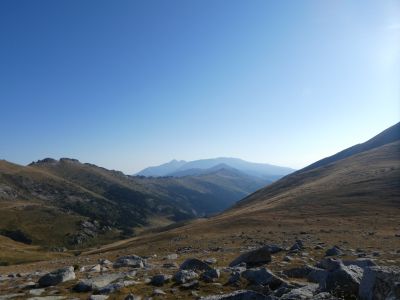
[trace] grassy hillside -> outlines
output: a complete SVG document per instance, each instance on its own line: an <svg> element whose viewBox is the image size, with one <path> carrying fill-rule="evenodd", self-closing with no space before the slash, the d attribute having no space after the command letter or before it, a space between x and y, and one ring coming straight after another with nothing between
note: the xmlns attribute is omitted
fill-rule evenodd
<svg viewBox="0 0 400 300"><path fill-rule="evenodd" d="M243 174L235 170L216 170L215 172L201 175L178 178L165 177L161 178L148 178L127 176L120 172L109 170L89 164L84 164L72 159L45 159L25 167L0 160L0 234L24 243L46 246L47 248L58 247L80 248L109 242L129 236L148 227L168 224L218 212L228 207L250 193L265 185L267 181Z"/></svg>

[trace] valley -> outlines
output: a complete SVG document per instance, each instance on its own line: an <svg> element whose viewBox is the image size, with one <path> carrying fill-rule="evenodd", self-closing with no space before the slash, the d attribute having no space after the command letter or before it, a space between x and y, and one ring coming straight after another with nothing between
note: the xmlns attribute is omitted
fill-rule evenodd
<svg viewBox="0 0 400 300"><path fill-rule="evenodd" d="M28 260L11 260L12 254L3 248L3 256L11 265L0 267L0 293L14 296L5 299L19 299L32 298L32 292L54 299L145 299L149 297L166 299L397 299L399 292L397 283L400 278L400 180L400 122L357 148L361 151L352 151L346 155L333 156L289 175L245 197L230 208L214 216L165 224L142 230L135 236L93 247L56 252L2 238L8 249L32 257ZM29 167L28 171L49 174L68 179L68 183L82 182L82 188L73 192L78 194L96 191L90 196L105 197L104 189L95 185L85 169L94 167L79 164L80 170L76 173L54 161ZM36 283L45 273L71 265L75 278L46 287ZM103 176L118 177L121 185L126 185L132 178L96 169ZM6 209L22 209L27 203L15 201L12 205L8 202ZM242 264L231 262L242 253L247 255ZM134 181L140 188L140 180L150 180L156 186L156 178L141 178ZM87 288L82 287L89 282L98 282ZM33 286L28 288L27 281L33 281ZM226 176L229 170L218 170ZM8 189L8 195L14 195L14 190ZM260 260L254 266L251 259ZM177 179L161 178L167 181ZM19 169L13 165L8 168Z"/></svg>

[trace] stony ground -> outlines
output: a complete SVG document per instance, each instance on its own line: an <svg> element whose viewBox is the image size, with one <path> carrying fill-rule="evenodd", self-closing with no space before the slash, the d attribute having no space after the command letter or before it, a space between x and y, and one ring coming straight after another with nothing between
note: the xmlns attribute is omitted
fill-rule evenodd
<svg viewBox="0 0 400 300"><path fill-rule="evenodd" d="M397 299L400 288L396 282L400 282L400 241L398 216L388 214L386 218L366 216L362 217L344 217L339 219L335 217L293 218L289 221L280 219L279 215L269 216L270 221L267 227L251 217L245 221L237 220L228 226L221 220L212 223L199 221L186 226L165 232L148 233L138 237L97 249L92 249L79 255L28 264L0 267L0 299L86 299L90 297L98 299L158 299L194 299L214 295L226 295L214 299L358 299L364 276L379 278L388 282L392 299ZM65 275L54 274L55 278L69 278L65 282L55 283L50 286L41 286L40 280L46 273L71 266ZM242 254L260 248L269 250L256 255L257 264L247 261L229 266L233 260ZM122 257L130 256L130 262L121 263ZM390 266L390 269L381 269L372 265ZM236 295L228 295L239 290L248 290ZM208 226L214 226L214 232ZM274 244L280 248L271 248Z"/></svg>

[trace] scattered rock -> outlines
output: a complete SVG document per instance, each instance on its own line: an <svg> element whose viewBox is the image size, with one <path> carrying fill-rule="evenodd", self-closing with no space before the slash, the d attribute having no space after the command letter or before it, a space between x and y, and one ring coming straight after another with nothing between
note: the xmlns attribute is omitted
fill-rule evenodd
<svg viewBox="0 0 400 300"><path fill-rule="evenodd" d="M288 283L274 274L269 270L265 268L259 268L257 269L249 269L245 271L241 274L242 277L246 279L249 283L259 285L267 286L271 289L274 290L284 284L285 285Z"/></svg>
<svg viewBox="0 0 400 300"><path fill-rule="evenodd" d="M368 267L375 266L376 266L376 264L372 259L364 258L359 258L355 260L349 260L343 261L343 264L347 266L351 265L355 265L359 267L364 269Z"/></svg>
<svg viewBox="0 0 400 300"><path fill-rule="evenodd" d="M78 292L82 292L97 291L105 287L111 283L119 279L123 278L124 275L120 273L115 273L117 274L112 274L102 275L88 279L82 280L77 283L74 287L73 289Z"/></svg>
<svg viewBox="0 0 400 300"><path fill-rule="evenodd" d="M91 295L89 298L89 300L104 300L108 299L109 296L107 295Z"/></svg>
<svg viewBox="0 0 400 300"><path fill-rule="evenodd" d="M117 282L115 283L111 283L97 290L96 293L101 294L105 294L107 295L118 291L125 287L125 283L123 282Z"/></svg>
<svg viewBox="0 0 400 300"><path fill-rule="evenodd" d="M178 258L178 254L174 253L172 254L170 254L165 257L165 259L170 260L176 260Z"/></svg>
<svg viewBox="0 0 400 300"><path fill-rule="evenodd" d="M246 263L247 266L251 268L254 267L258 267L268 263L271 262L271 253L269 252L270 246L268 245L258 249L241 254L241 255L232 261L229 265L231 267L237 266L241 263Z"/></svg>
<svg viewBox="0 0 400 300"><path fill-rule="evenodd" d="M339 256L343 254L342 250L337 246L335 246L331 248L327 250L326 249L325 256Z"/></svg>
<svg viewBox="0 0 400 300"><path fill-rule="evenodd" d="M155 286L161 286L170 281L172 277L171 275L160 274L158 275L153 276L150 283Z"/></svg>
<svg viewBox="0 0 400 300"><path fill-rule="evenodd" d="M145 262L145 260L141 257L136 255L132 255L130 256L126 256L118 258L114 265L115 268L125 267L140 268L144 268Z"/></svg>
<svg viewBox="0 0 400 300"><path fill-rule="evenodd" d="M298 288L293 289L289 292L283 295L280 299L285 300L300 300L311 299L318 289L318 284L307 284L306 286Z"/></svg>
<svg viewBox="0 0 400 300"><path fill-rule="evenodd" d="M198 278L198 274L195 272L191 270L179 270L174 276L173 280L179 284L183 284L190 281Z"/></svg>
<svg viewBox="0 0 400 300"><path fill-rule="evenodd" d="M323 293L319 293L311 298L313 300L342 300L334 296L329 293L325 292L321 292Z"/></svg>
<svg viewBox="0 0 400 300"><path fill-rule="evenodd" d="M212 269L209 265L202 261L198 259L194 258L191 258L186 260L181 264L180 269L181 270L188 270L201 271L205 271L212 270Z"/></svg>
<svg viewBox="0 0 400 300"><path fill-rule="evenodd" d="M65 268L59 269L49 273L41 277L38 282L41 287L53 286L61 283L67 281L72 280L76 278L74 271L74 267L70 266Z"/></svg>
<svg viewBox="0 0 400 300"><path fill-rule="evenodd" d="M91 272L100 272L102 270L102 266L99 264L96 265L92 267L87 271Z"/></svg>
<svg viewBox="0 0 400 300"><path fill-rule="evenodd" d="M321 286L322 291L326 291L331 293L336 296L341 297L347 298L352 297L357 297L358 293L360 282L363 275L363 269L357 266L352 265L348 266L341 264L338 268L328 273L325 282L325 284Z"/></svg>
<svg viewBox="0 0 400 300"><path fill-rule="evenodd" d="M283 271L283 274L289 277L294 278L306 278L309 273L314 269L316 269L316 268L311 266L305 265L306 266L302 266L293 268L286 270Z"/></svg>
<svg viewBox="0 0 400 300"><path fill-rule="evenodd" d="M307 276L307 280L314 283L318 283L321 286L325 286L326 278L328 274L328 271L318 268L313 268L309 274Z"/></svg>
<svg viewBox="0 0 400 300"><path fill-rule="evenodd" d="M163 290L159 289L154 289L153 292L153 296L155 296L166 295L166 294Z"/></svg>
<svg viewBox="0 0 400 300"><path fill-rule="evenodd" d="M339 259L328 258L324 258L318 263L317 263L316 267L330 271L332 271L338 268L342 265L342 261Z"/></svg>
<svg viewBox="0 0 400 300"><path fill-rule="evenodd" d="M227 284L230 285L238 285L239 281L240 283L241 273L239 272L233 272L229 278Z"/></svg>
<svg viewBox="0 0 400 300"><path fill-rule="evenodd" d="M162 267L165 268L169 269L172 268L176 269L180 267L179 266L177 263L173 262L171 263L164 263Z"/></svg>
<svg viewBox="0 0 400 300"><path fill-rule="evenodd" d="M267 296L257 292L249 290L239 290L228 294L218 295L209 296L199 298L202 300L268 300Z"/></svg>
<svg viewBox="0 0 400 300"><path fill-rule="evenodd" d="M210 264L208 265L214 264L218 261L217 260L216 258L208 258L203 261L208 264Z"/></svg>
<svg viewBox="0 0 400 300"><path fill-rule="evenodd" d="M296 240L296 241L289 250L291 252L295 252L300 251L304 249L304 245L302 241L300 240Z"/></svg>
<svg viewBox="0 0 400 300"><path fill-rule="evenodd" d="M42 295L45 291L45 289L43 288L38 288L40 289L35 289L29 290L29 294L34 296L38 296Z"/></svg>
<svg viewBox="0 0 400 300"><path fill-rule="evenodd" d="M112 266L113 263L110 261L106 259L100 259L99 262L100 265L103 266Z"/></svg>
<svg viewBox="0 0 400 300"><path fill-rule="evenodd" d="M199 282L198 280L194 280L194 281L189 282L181 285L181 288L184 289L190 290L193 289L197 289L199 286Z"/></svg>
<svg viewBox="0 0 400 300"><path fill-rule="evenodd" d="M205 271L202 275L202 279L206 282L212 282L219 278L220 276L220 271L217 269L210 269L212 270Z"/></svg>
<svg viewBox="0 0 400 300"><path fill-rule="evenodd" d="M290 256L288 255L284 257L283 260L283 261L288 262L290 262L294 259Z"/></svg>
<svg viewBox="0 0 400 300"><path fill-rule="evenodd" d="M124 299L125 300L142 300L142 297L137 295L131 294L127 295Z"/></svg>

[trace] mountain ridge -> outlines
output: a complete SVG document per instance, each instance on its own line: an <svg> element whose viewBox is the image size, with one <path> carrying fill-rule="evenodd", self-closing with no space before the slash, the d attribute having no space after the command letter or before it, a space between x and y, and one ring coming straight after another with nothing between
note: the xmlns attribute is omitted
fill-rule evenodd
<svg viewBox="0 0 400 300"><path fill-rule="evenodd" d="M110 170L87 163L82 163L75 159L67 158L56 159L46 158L23 166L0 160L0 234L18 230L24 234L27 240L31 240L36 244L45 244L57 246L85 245L98 237L100 243L118 238L119 234L129 235L134 228L149 227L153 222L167 224L192 218L216 213L228 207L248 194L271 182L247 175L235 170L217 169L212 172L179 178L166 177L152 178L126 175L119 171ZM94 227L93 237L81 235L86 229L82 226ZM49 237L39 232L44 232L46 228L55 228ZM44 220L33 226L30 221L38 218ZM53 225L63 220L58 229Z"/></svg>
<svg viewBox="0 0 400 300"><path fill-rule="evenodd" d="M194 173L199 170L209 169L220 164L224 164L247 174L271 180L275 180L296 170L293 169L264 163L255 163L236 158L226 157L217 157L219 158L202 159L191 161L181 161L173 160L165 164L158 166L149 167L142 170L135 174L141 176L181 176L181 174L190 174L189 170L193 170Z"/></svg>

